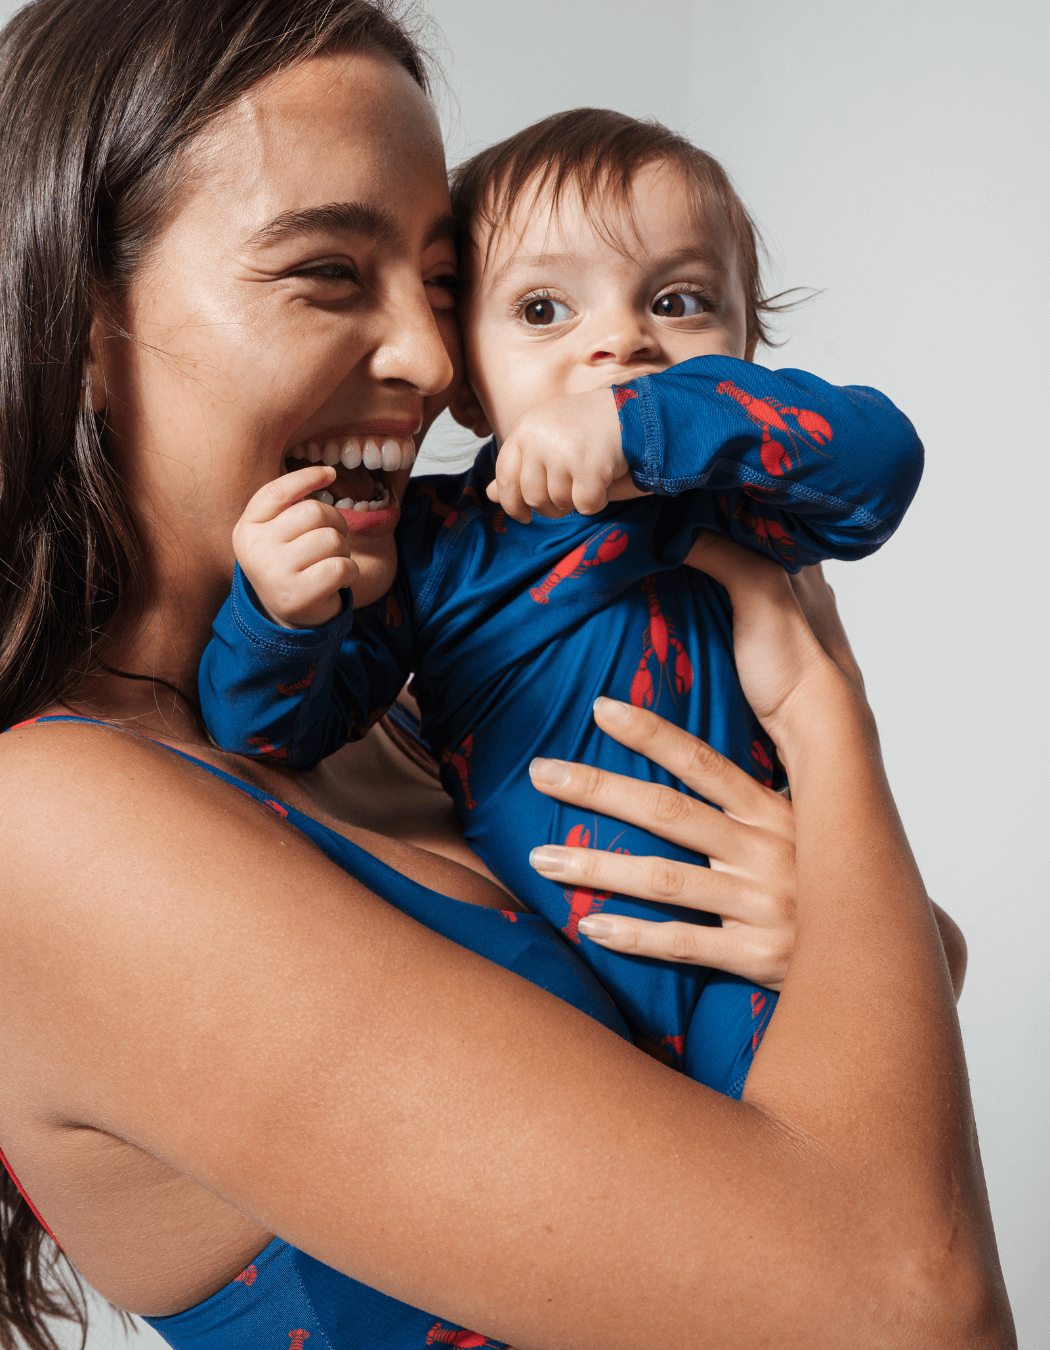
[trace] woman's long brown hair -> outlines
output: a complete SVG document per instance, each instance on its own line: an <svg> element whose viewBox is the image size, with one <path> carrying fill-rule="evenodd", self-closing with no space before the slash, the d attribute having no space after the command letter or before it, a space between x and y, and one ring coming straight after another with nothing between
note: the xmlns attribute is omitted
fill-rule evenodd
<svg viewBox="0 0 1050 1350"><path fill-rule="evenodd" d="M105 419L82 406L92 299L101 289L116 306L178 200L184 149L203 128L258 80L311 56L334 51L378 50L401 64L424 89L428 81L414 10L389 0L36 0L17 13L0 36L0 730L30 717L62 696L103 657L107 641L143 600L144 553L107 445ZM87 1330L74 1276L9 1178L0 1176L0 1348L14 1350L18 1337L33 1350L57 1350L47 1319L64 1316Z"/></svg>

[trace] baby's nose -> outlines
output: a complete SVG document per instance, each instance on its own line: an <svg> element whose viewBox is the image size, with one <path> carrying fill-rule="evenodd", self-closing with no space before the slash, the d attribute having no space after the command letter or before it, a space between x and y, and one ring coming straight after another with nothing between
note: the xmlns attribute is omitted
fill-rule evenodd
<svg viewBox="0 0 1050 1350"><path fill-rule="evenodd" d="M614 363L625 364L633 360L650 359L656 354L656 343L644 325L633 316L622 316L617 320L605 327L589 357L590 364Z"/></svg>

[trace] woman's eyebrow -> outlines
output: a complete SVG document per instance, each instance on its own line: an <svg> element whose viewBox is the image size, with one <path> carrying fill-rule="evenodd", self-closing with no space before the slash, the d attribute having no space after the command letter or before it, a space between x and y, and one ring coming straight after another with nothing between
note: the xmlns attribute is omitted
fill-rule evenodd
<svg viewBox="0 0 1050 1350"><path fill-rule="evenodd" d="M457 229L456 220L452 214L448 213L436 220L425 235L422 246L424 251L437 242L455 239Z"/></svg>
<svg viewBox="0 0 1050 1350"><path fill-rule="evenodd" d="M282 212L250 235L244 242L245 247L262 246L294 235L319 232L338 232L362 235L378 244L392 243L401 236L395 219L384 210L358 202L333 202L318 206Z"/></svg>

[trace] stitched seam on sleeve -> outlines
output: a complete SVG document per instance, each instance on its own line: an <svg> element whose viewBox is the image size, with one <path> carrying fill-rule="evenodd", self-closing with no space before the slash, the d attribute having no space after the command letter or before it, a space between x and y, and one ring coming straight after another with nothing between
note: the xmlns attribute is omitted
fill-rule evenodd
<svg viewBox="0 0 1050 1350"><path fill-rule="evenodd" d="M256 648L276 654L297 657L305 657L311 655L313 651L330 645L335 641L338 646L338 640L326 635L322 636L313 635L311 647L305 643L285 642L275 637L261 633L254 629L240 611L240 600L235 591L231 596L231 610L234 623L239 632Z"/></svg>
<svg viewBox="0 0 1050 1350"><path fill-rule="evenodd" d="M705 488L710 477L718 468L733 473L739 480L739 485L747 484L763 489L774 489L782 500L762 503L780 508L785 505L783 498L823 505L843 514L843 524L855 521L873 529L887 529L887 522L864 507L794 482L757 473L744 464L728 459L720 459L712 462L704 474L685 479L653 479L653 485L677 491ZM708 489L713 492L727 489Z"/></svg>

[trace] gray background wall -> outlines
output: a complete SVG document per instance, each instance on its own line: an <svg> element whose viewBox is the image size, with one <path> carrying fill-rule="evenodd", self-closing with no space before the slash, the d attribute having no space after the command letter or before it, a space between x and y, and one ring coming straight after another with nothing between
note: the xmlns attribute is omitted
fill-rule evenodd
<svg viewBox="0 0 1050 1350"><path fill-rule="evenodd" d="M798 365L839 383L873 383L907 410L927 445L927 471L917 502L893 541L873 560L830 568L878 716L894 790L931 893L959 920L970 943L970 969L960 1009L998 1239L1024 1350L1050 1350L1050 1048L1043 1003L1050 948L1049 889L1039 845L1048 840L1047 616L1041 543L1050 441L1048 199L1050 9L1040 0L884 0L876 6L853 0L731 0L428 0L444 35L443 60L455 97L441 100L453 160L554 110L589 104L659 117L723 159L764 232L771 251L770 285L820 287L823 294L779 326L787 345L758 359L772 366ZM445 426L430 452L463 453L471 439ZM92 1350L123 1343L123 1334L102 1317L91 1337Z"/></svg>

